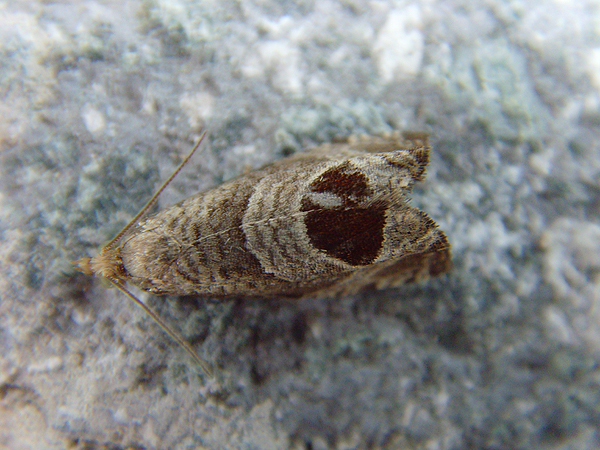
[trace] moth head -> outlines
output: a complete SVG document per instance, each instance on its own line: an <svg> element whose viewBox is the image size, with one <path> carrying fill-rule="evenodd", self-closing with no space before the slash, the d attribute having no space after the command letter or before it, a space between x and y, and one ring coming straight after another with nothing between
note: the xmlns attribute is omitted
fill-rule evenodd
<svg viewBox="0 0 600 450"><path fill-rule="evenodd" d="M118 248L104 247L99 254L91 258L88 256L72 262L75 264L75 268L86 275L95 275L110 279L122 279L124 272Z"/></svg>
<svg viewBox="0 0 600 450"><path fill-rule="evenodd" d="M85 257L77 260L72 261L72 264L74 264L76 270L87 275L93 275L93 272L91 266L91 258L89 257Z"/></svg>

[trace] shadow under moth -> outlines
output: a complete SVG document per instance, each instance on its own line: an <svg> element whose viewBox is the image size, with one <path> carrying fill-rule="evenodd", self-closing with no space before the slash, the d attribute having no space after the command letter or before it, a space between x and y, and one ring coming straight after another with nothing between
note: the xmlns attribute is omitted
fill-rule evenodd
<svg viewBox="0 0 600 450"><path fill-rule="evenodd" d="M124 287L126 282L155 294L194 295L217 297L316 297L348 295L370 286L379 289L427 279L448 271L451 266L450 246L445 235L427 214L409 205L408 195L414 182L423 180L430 150L425 133L395 133L382 137L351 137L346 142L325 144L270 164L187 199L158 213L142 218L162 191L194 153L200 142L136 217L95 256L76 261L78 269L86 274L103 276L146 310L168 334L187 350L208 374L210 370L185 341Z"/></svg>

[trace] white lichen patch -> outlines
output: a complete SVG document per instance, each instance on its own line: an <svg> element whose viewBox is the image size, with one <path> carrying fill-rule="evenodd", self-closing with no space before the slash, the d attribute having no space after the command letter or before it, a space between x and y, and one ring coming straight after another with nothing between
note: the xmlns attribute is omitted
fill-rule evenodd
<svg viewBox="0 0 600 450"><path fill-rule="evenodd" d="M90 133L94 134L99 132L103 130L106 125L106 121L104 115L96 108L91 105L85 105L81 114L85 127Z"/></svg>
<svg viewBox="0 0 600 450"><path fill-rule="evenodd" d="M567 318L550 310L546 315L546 320L555 338L561 341L572 341L573 333L596 351L600 351L600 226L592 222L575 220L570 218L561 218L554 222L550 228L542 235L540 245L545 249L543 277L552 288L557 301L566 307Z"/></svg>
<svg viewBox="0 0 600 450"><path fill-rule="evenodd" d="M188 122L192 128L196 128L200 127L212 116L214 108L215 100L214 96L208 92L202 91L203 92L189 93L184 93L181 97L179 103L182 108L188 115Z"/></svg>
<svg viewBox="0 0 600 450"><path fill-rule="evenodd" d="M600 92L600 47L592 49L587 55L586 60L586 71L593 86Z"/></svg>
<svg viewBox="0 0 600 450"><path fill-rule="evenodd" d="M421 11L417 5L411 5L405 8L393 10L389 14L385 23L378 33L373 47L373 51L376 57L377 68L384 82L390 82L395 79L415 75L420 71L423 57L424 43L424 36L420 29L422 25Z"/></svg>
<svg viewBox="0 0 600 450"><path fill-rule="evenodd" d="M46 372L51 372L56 370L62 366L63 362L61 358L57 356L53 356L48 358L44 360L38 361L33 363L28 366L27 370L29 373Z"/></svg>
<svg viewBox="0 0 600 450"><path fill-rule="evenodd" d="M274 87L284 92L291 93L299 93L303 90L302 73L300 69L300 53L296 45L289 41L284 39L280 39L257 43L251 51L241 66L241 71L245 76L253 78L268 75Z"/></svg>

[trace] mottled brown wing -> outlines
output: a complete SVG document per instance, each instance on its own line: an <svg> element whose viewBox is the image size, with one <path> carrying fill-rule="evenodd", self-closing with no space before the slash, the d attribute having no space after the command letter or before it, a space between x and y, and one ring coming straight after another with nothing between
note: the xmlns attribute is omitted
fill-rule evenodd
<svg viewBox="0 0 600 450"><path fill-rule="evenodd" d="M444 272L449 266L449 245L435 223L424 213L407 205L407 196L414 182L422 179L427 165L429 148L423 135L406 138L399 134L389 136L351 139L345 144L328 144L249 173L193 197L147 218L122 239L119 249L126 280L154 293L191 294L218 296L289 296L346 294L369 286L384 287L419 280Z"/></svg>

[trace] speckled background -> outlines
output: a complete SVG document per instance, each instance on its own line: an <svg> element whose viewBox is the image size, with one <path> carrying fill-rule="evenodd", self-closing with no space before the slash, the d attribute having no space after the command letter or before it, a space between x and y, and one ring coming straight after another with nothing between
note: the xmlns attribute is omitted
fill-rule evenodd
<svg viewBox="0 0 600 450"><path fill-rule="evenodd" d="M394 1L154 0L41 2L12 0L0 3L0 446L11 449L454 449L594 449L600 446L600 8L598 1ZM273 301L143 297L217 369L214 379L204 377L185 352L121 294L73 270L70 261L94 253L130 219L188 151L204 128L211 132L202 151L159 199L161 207L305 147L352 134L421 129L431 133L434 148L427 180L415 188L414 203L437 220L453 245L455 268L448 276L420 285L332 300Z"/></svg>

